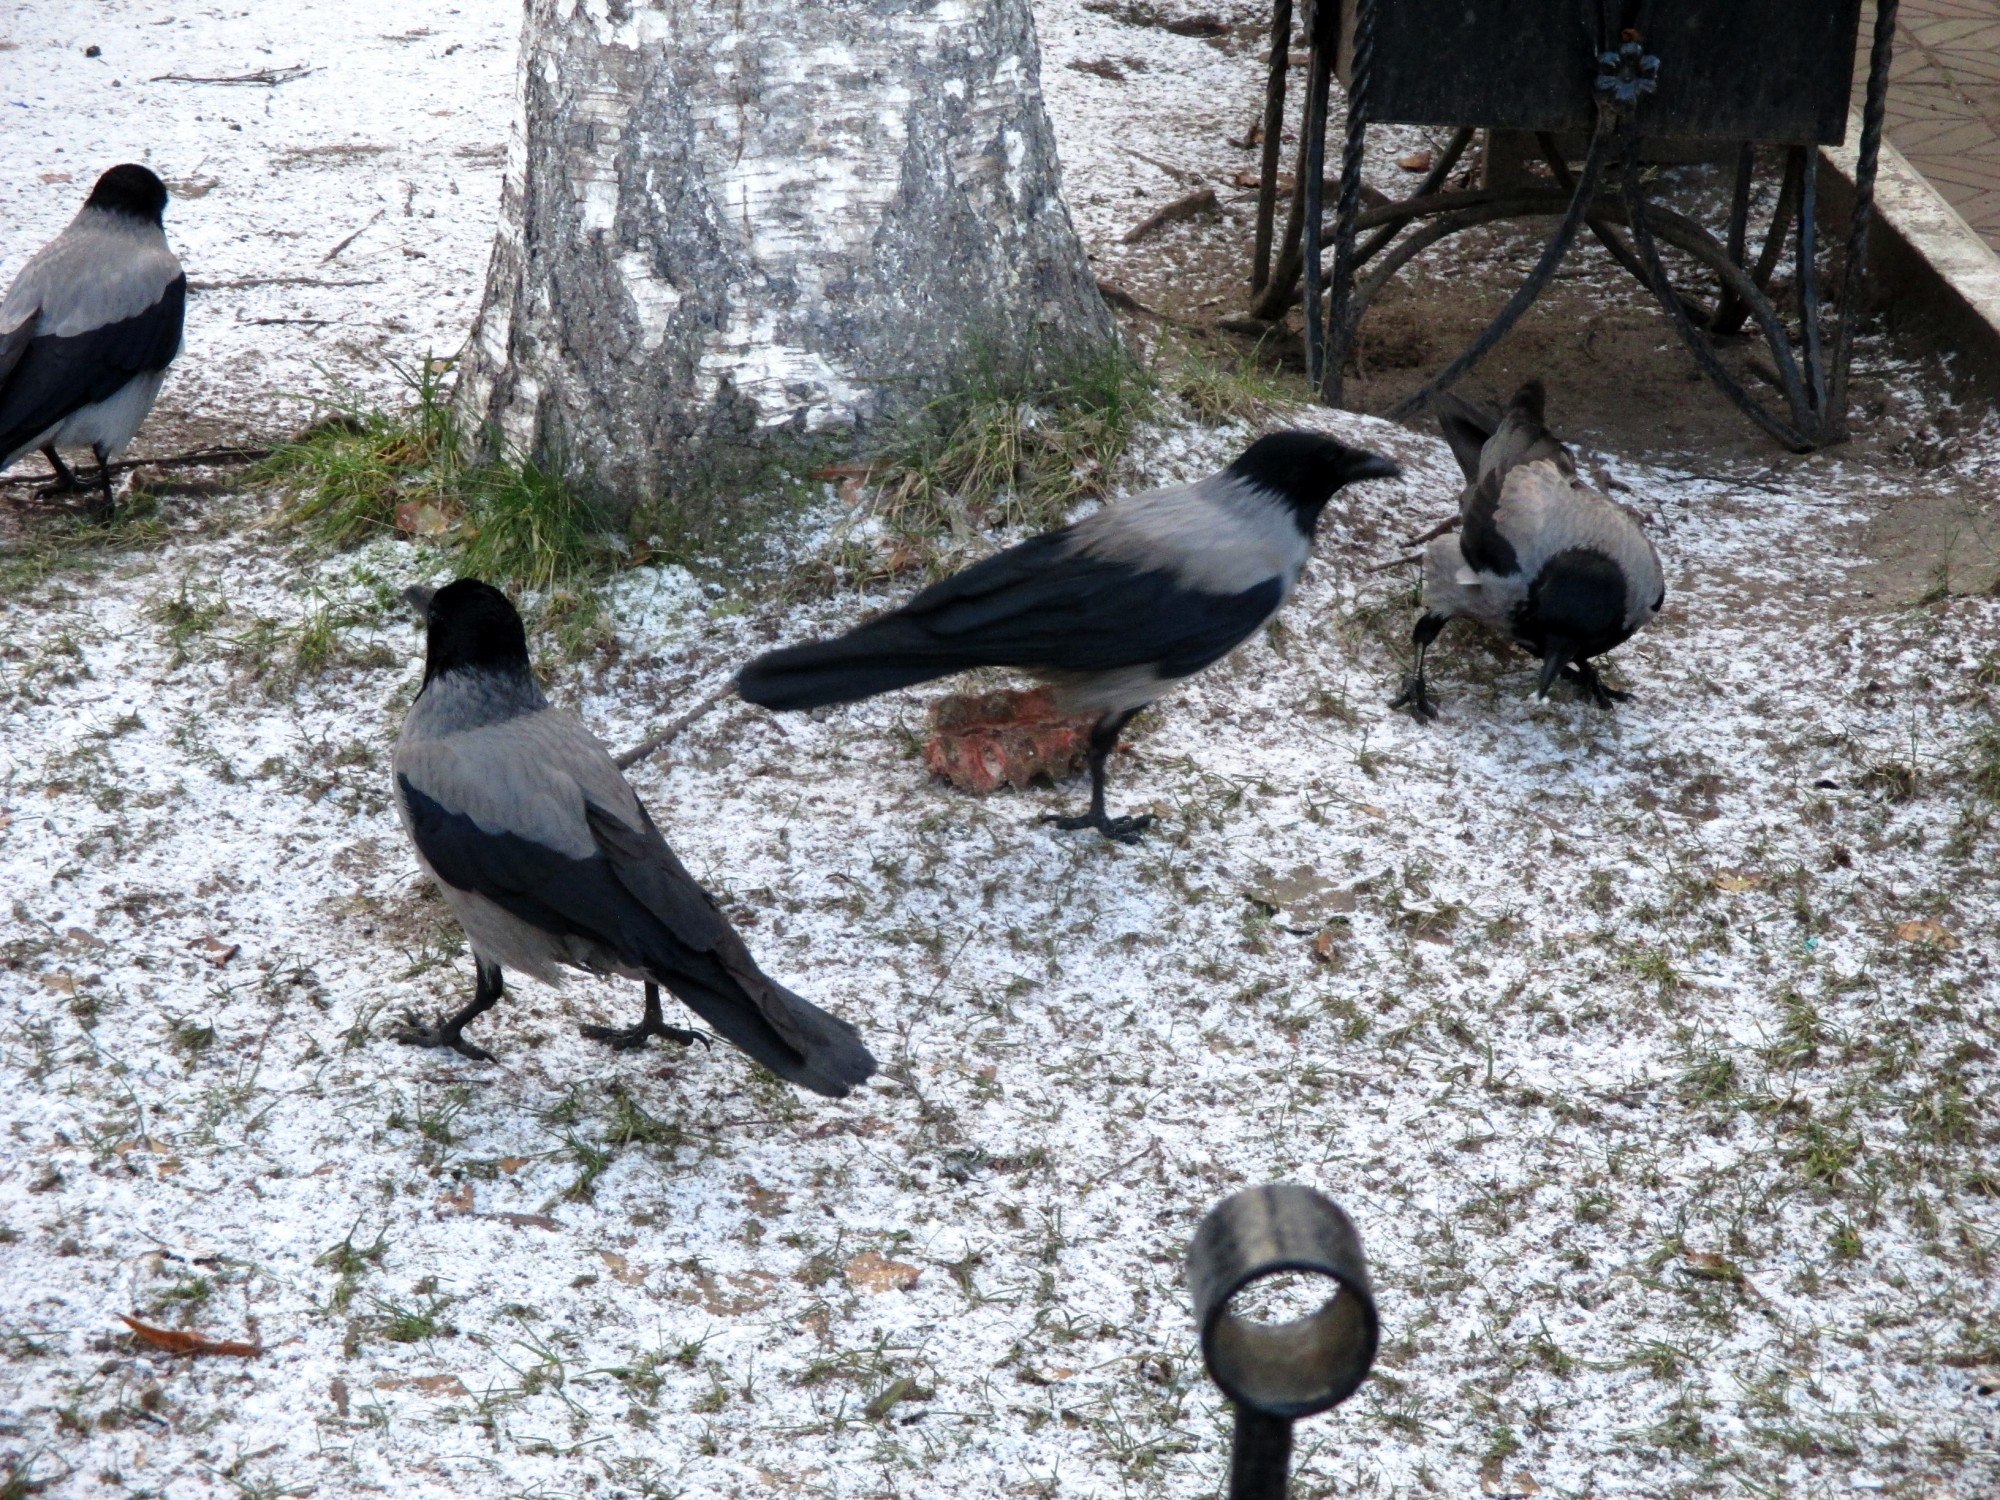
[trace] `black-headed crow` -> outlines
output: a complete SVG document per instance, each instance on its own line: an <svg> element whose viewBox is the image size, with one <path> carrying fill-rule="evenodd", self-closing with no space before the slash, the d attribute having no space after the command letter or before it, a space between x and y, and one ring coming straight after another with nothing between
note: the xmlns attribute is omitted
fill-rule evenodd
<svg viewBox="0 0 2000 1500"><path fill-rule="evenodd" d="M162 229L168 194L160 178L143 166L127 163L104 172L76 217L57 237L28 260L0 303L0 469L38 448L55 471L55 492L74 491L79 483L58 452L65 447L90 449L98 463L103 507L111 506L111 464L121 455L154 405L169 366L181 348L187 281Z"/></svg>
<svg viewBox="0 0 2000 1500"><path fill-rule="evenodd" d="M1516 392L1505 411L1446 395L1439 403L1440 425L1465 475L1459 531L1434 539L1425 551L1421 614L1413 630L1416 664L1391 707L1407 707L1419 720L1437 717L1425 684L1425 653L1448 621L1467 617L1509 638L1542 661L1536 696L1545 698L1558 675L1573 681L1602 708L1631 696L1604 685L1591 659L1622 643L1654 617L1665 601L1659 554L1632 513L1584 484L1578 477L1572 454L1545 426L1543 384L1530 380Z"/></svg>
<svg viewBox="0 0 2000 1500"><path fill-rule="evenodd" d="M1192 483L1135 496L980 561L838 638L780 649L752 661L739 675L739 695L768 709L795 710L849 702L978 667L1013 667L1054 685L1064 713L1097 718L1087 747L1092 799L1086 815L1050 819L1064 829L1090 828L1121 842L1135 842L1151 816L1109 818L1105 805L1106 762L1129 718L1181 680L1215 663L1249 638L1286 603L1309 557L1317 523L1329 499L1348 482L1398 475L1394 462L1314 433L1287 430L1260 438L1225 470Z"/></svg>
<svg viewBox="0 0 2000 1500"><path fill-rule="evenodd" d="M673 854L604 746L572 714L550 706L531 672L522 620L503 593L481 582L464 578L428 598L425 682L404 723L393 760L396 804L418 855L469 936L476 970L475 994L463 1009L430 1025L410 1017L397 1039L491 1060L462 1035L467 1024L498 1002L507 968L556 984L564 966L623 976L645 984L645 1016L632 1028L583 1027L585 1035L623 1049L642 1046L651 1035L688 1043L699 1035L663 1023L659 990L663 985L726 1039L781 1077L826 1096L841 1097L871 1076L877 1064L852 1026L793 994L762 972L722 912Z"/></svg>

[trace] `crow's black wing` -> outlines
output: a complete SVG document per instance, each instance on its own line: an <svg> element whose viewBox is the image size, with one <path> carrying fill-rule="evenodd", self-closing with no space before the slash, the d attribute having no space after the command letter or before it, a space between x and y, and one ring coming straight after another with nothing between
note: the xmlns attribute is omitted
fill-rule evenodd
<svg viewBox="0 0 2000 1500"><path fill-rule="evenodd" d="M1247 638L1278 606L1285 592L1282 578L1274 576L1234 595L1209 593L1184 584L1171 570L1143 568L1062 546L1060 532L999 553L924 591L892 616L920 629L943 647L954 647L980 664L1087 673L1155 664L1164 676L1183 676L1209 665Z"/></svg>
<svg viewBox="0 0 2000 1500"><path fill-rule="evenodd" d="M109 399L137 375L165 369L181 346L187 281L183 273L170 282L157 301L140 313L79 334L64 336L42 334L30 338L0 388L0 455L9 454L79 410Z"/></svg>

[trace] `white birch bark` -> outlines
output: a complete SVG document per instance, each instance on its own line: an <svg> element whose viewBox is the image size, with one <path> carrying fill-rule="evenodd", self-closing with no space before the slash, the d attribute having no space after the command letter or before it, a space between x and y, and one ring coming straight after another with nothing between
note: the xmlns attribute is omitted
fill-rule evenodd
<svg viewBox="0 0 2000 1500"><path fill-rule="evenodd" d="M1006 362L1103 350L1116 336L1060 195L1058 160L1039 90L1039 57L1027 0L527 0L517 121L498 236L480 316L462 359L458 401L469 431L560 468L588 492L629 507L787 437L860 431L935 397L983 351Z"/></svg>

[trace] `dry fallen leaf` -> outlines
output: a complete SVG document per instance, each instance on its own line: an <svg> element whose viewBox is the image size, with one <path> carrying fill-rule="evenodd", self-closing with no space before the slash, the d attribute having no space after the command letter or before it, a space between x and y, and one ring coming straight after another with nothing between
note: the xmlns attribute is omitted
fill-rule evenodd
<svg viewBox="0 0 2000 1500"><path fill-rule="evenodd" d="M44 986L60 994L74 995L77 991L77 985L74 977L66 972L44 973L40 978Z"/></svg>
<svg viewBox="0 0 2000 1500"><path fill-rule="evenodd" d="M1951 949L1958 946L1958 940L1952 932L1936 919L1909 919L1896 925L1895 932L1899 940L1909 943L1932 946L1944 949Z"/></svg>
<svg viewBox="0 0 2000 1500"><path fill-rule="evenodd" d="M494 1165L501 1172L512 1175L528 1162L529 1158L522 1156L507 1156L497 1160Z"/></svg>
<svg viewBox="0 0 2000 1500"><path fill-rule="evenodd" d="M1248 899L1272 913L1277 925L1302 933L1316 932L1334 917L1354 913L1358 901L1354 887L1321 875L1309 865L1300 864L1287 873L1280 873L1266 866L1258 867L1258 878L1244 890Z"/></svg>
<svg viewBox="0 0 2000 1500"><path fill-rule="evenodd" d="M1718 889L1726 892L1739 893L1759 889L1764 883L1762 876L1753 873L1725 871L1717 874L1713 882Z"/></svg>
<svg viewBox="0 0 2000 1500"><path fill-rule="evenodd" d="M921 1276L921 1267L891 1260L874 1251L865 1251L848 1261L844 1269L847 1281L858 1290L873 1293L911 1289Z"/></svg>
<svg viewBox="0 0 2000 1500"><path fill-rule="evenodd" d="M476 1192L473 1184L468 1182L451 1191L441 1193L438 1200L440 1209L449 1212L463 1214L472 1214L476 1208Z"/></svg>
<svg viewBox="0 0 2000 1500"><path fill-rule="evenodd" d="M736 1316L761 1310L773 1300L779 1278L772 1273L753 1270L718 1278L704 1271L697 1278L699 1288L698 1299L706 1310L717 1316Z"/></svg>
<svg viewBox="0 0 2000 1500"><path fill-rule="evenodd" d="M468 1396L469 1392L458 1376L447 1374L421 1377L377 1379L375 1389L415 1389L429 1394L447 1396Z"/></svg>
<svg viewBox="0 0 2000 1500"><path fill-rule="evenodd" d="M196 947L204 958L216 967L222 967L232 960L240 951L240 944L226 944L216 937L210 935L190 944L191 947Z"/></svg>
<svg viewBox="0 0 2000 1500"><path fill-rule="evenodd" d="M648 1268L641 1266L633 1267L621 1253L600 1248L596 1253L618 1281L633 1285L643 1283L648 1274Z"/></svg>
<svg viewBox="0 0 2000 1500"><path fill-rule="evenodd" d="M738 1179L738 1184L743 1188L746 1200L753 1211L762 1214L781 1214L787 1212L788 1195L782 1191L767 1188L754 1177L747 1174Z"/></svg>
<svg viewBox="0 0 2000 1500"><path fill-rule="evenodd" d="M161 1328L145 1323L135 1317L120 1313L119 1317L141 1341L173 1354L254 1357L262 1352L258 1345L241 1341L212 1339L198 1333Z"/></svg>
<svg viewBox="0 0 2000 1500"><path fill-rule="evenodd" d="M1396 164L1401 169L1407 172L1420 173L1429 171L1433 164L1433 154L1428 151L1418 151L1399 157Z"/></svg>
<svg viewBox="0 0 2000 1500"><path fill-rule="evenodd" d="M1740 1283L1743 1279L1743 1274L1739 1266L1716 1252L1699 1251L1685 1253L1683 1272L1696 1279L1731 1283Z"/></svg>
<svg viewBox="0 0 2000 1500"><path fill-rule="evenodd" d="M426 537L442 535L451 528L451 519L439 506L432 502L411 500L398 506L394 517L396 527L407 535Z"/></svg>
<svg viewBox="0 0 2000 1500"><path fill-rule="evenodd" d="M984 694L950 694L934 703L930 712L934 734L923 751L927 767L961 790L985 794L1005 784L1023 788L1039 776L1054 782L1069 774L1081 761L1095 719L1059 717L1051 689L1041 688L1028 691L1003 690Z"/></svg>

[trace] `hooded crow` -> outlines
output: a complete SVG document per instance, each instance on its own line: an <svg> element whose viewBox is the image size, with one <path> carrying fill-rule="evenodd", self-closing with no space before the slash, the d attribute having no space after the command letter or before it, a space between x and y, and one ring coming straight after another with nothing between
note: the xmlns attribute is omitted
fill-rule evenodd
<svg viewBox="0 0 2000 1500"><path fill-rule="evenodd" d="M1105 809L1106 762L1128 720L1179 681L1217 662L1261 628L1288 600L1308 559L1319 516L1332 496L1348 482L1399 475L1394 462L1314 433L1289 430L1260 438L1221 474L1125 500L974 564L839 638L789 647L755 659L739 674L738 694L769 709L796 710L849 702L978 667L1015 667L1054 685L1064 714L1097 716L1088 747L1092 797L1087 815L1047 819L1063 829L1091 828L1119 842L1136 842L1151 815L1111 819Z"/></svg>
<svg viewBox="0 0 2000 1500"><path fill-rule="evenodd" d="M161 224L168 194L161 180L143 165L124 164L105 171L71 224L26 263L0 304L0 470L38 448L57 474L56 493L78 489L76 477L58 454L61 447L89 447L98 462L105 509L111 507L111 463L121 455L154 405L169 365L180 351L187 284L179 261L169 247Z"/></svg>
<svg viewBox="0 0 2000 1500"><path fill-rule="evenodd" d="M415 1045L448 1047L478 1061L491 1057L463 1036L465 1026L499 1001L506 967L557 984L564 965L639 980L645 985L645 1014L629 1029L585 1026L582 1034L628 1050L657 1035L687 1044L700 1034L664 1024L659 993L662 984L725 1038L784 1079L830 1097L845 1096L877 1067L854 1027L793 994L763 973L721 911L674 855L604 746L573 715L550 706L532 675L521 618L503 594L482 582L464 578L437 591L426 604L427 646L424 684L405 721L393 759L397 808L418 856L469 936L475 963L476 991L465 1008L428 1026L409 1016L397 1039Z"/></svg>
<svg viewBox="0 0 2000 1500"><path fill-rule="evenodd" d="M1658 613L1666 595L1657 552L1632 513L1579 481L1571 452L1544 425L1544 385L1533 379L1518 390L1504 412L1448 395L1440 400L1440 425L1465 475L1459 531L1432 540L1425 552L1421 615L1413 630L1417 666L1390 707L1407 707L1419 720L1437 717L1424 677L1425 653L1447 622L1463 615L1505 635L1543 661L1536 694L1544 699L1558 675L1574 681L1603 709L1631 696L1605 686L1590 659L1624 642Z"/></svg>

